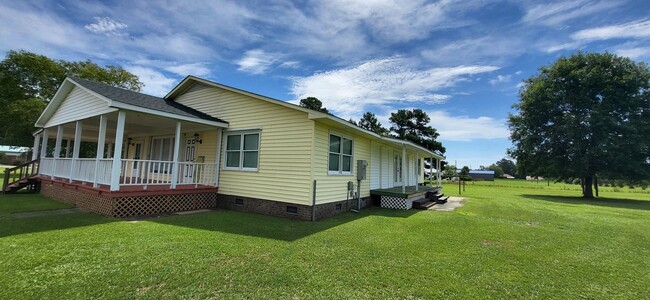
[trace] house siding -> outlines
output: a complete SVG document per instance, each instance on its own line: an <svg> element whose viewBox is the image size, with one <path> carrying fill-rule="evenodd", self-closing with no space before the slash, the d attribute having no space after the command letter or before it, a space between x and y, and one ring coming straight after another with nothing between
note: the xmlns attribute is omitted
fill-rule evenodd
<svg viewBox="0 0 650 300"><path fill-rule="evenodd" d="M201 84L196 84L176 98L177 102L228 122L229 127L222 137L222 150L220 154L220 165L219 192L224 194L300 204L311 204L311 158L313 121L309 120L306 113L222 89ZM260 128L260 146L258 171L236 171L223 169L226 136L228 131ZM207 163L216 149L216 133L207 135L203 139L207 146L199 145L199 155L205 155ZM209 141L214 135L215 143Z"/></svg>
<svg viewBox="0 0 650 300"><path fill-rule="evenodd" d="M117 109L109 107L106 101L102 100L78 87L75 86L66 97L52 116L45 125L45 127L50 127L74 121L88 118L116 111Z"/></svg>
<svg viewBox="0 0 650 300"><path fill-rule="evenodd" d="M314 141L315 145L314 149L312 169L313 177L317 182L316 202L319 204L346 200L347 196L347 182L352 181L357 185L356 176L356 160L365 160L368 162L366 180L361 181L361 197L368 197L370 188L369 184L373 166L370 155L371 153L370 139L363 137L352 132L331 129L326 125L319 123L315 123ZM352 175L328 175L328 168L329 137L330 132L335 134L339 134L353 139L353 166Z"/></svg>

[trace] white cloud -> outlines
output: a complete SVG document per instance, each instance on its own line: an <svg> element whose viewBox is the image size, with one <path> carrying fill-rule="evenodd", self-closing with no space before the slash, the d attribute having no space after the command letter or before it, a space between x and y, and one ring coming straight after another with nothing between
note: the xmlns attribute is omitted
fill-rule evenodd
<svg viewBox="0 0 650 300"><path fill-rule="evenodd" d="M638 20L632 22L621 24L587 29L576 32L571 35L572 39L582 41L590 41L614 39L629 38L650 38L650 20Z"/></svg>
<svg viewBox="0 0 650 300"><path fill-rule="evenodd" d="M278 61L275 54L268 53L260 49L250 50L245 52L242 58L241 58L236 62L239 67L237 70L253 74L263 74L270 68L272 64Z"/></svg>
<svg viewBox="0 0 650 300"><path fill-rule="evenodd" d="M164 68L168 71L176 74L182 76L192 75L201 77L202 76L206 76L211 73L210 69L206 67L203 63L193 63L189 64L174 65Z"/></svg>
<svg viewBox="0 0 650 300"><path fill-rule="evenodd" d="M100 34L104 34L108 36L117 36L126 35L125 29L129 27L126 24L116 21L108 17L95 17L95 23L85 25L84 27L88 30L94 33Z"/></svg>
<svg viewBox="0 0 650 300"><path fill-rule="evenodd" d="M499 83L503 83L510 82L511 80L512 75L496 75L498 76L494 78L489 81L492 86L493 84L493 86Z"/></svg>
<svg viewBox="0 0 650 300"><path fill-rule="evenodd" d="M444 141L470 141L480 139L507 139L510 134L505 121L483 116L474 118L466 116L453 116L445 111L435 110L426 112L431 119L430 125L438 130L440 134L439 140Z"/></svg>
<svg viewBox="0 0 650 300"><path fill-rule="evenodd" d="M140 81L144 83L144 86L141 92L143 93L161 97L167 94L174 86L178 82L175 79L166 77L165 75L160 72L153 69L141 66L126 66L125 69L129 72L139 77Z"/></svg>
<svg viewBox="0 0 650 300"><path fill-rule="evenodd" d="M419 102L431 104L440 103L450 98L450 96L440 93L441 89L452 86L458 82L464 80L471 75L494 71L500 68L493 66L484 66L478 65L443 68L435 68L420 70L410 67L404 59L397 57L367 61L356 66L319 73L306 77L294 77L291 93L298 99L310 96L316 97L323 101L324 106L345 118L361 113L366 105L383 105L396 102Z"/></svg>
<svg viewBox="0 0 650 300"><path fill-rule="evenodd" d="M559 25L569 20L593 14L599 12L607 10L620 5L620 1L607 0L603 1L577 0L569 0L550 3L539 4L528 8L522 20L527 23L539 24L549 26L554 26Z"/></svg>
<svg viewBox="0 0 650 300"><path fill-rule="evenodd" d="M506 139L511 135L506 124L506 120L484 116L476 117L472 117L461 115L453 115L446 111L440 110L424 110L430 118L429 125L437 130L440 135L438 141L454 141L467 142L475 140L483 140ZM386 128L390 127L390 112L395 111L393 108L387 107L384 114L377 114L378 121ZM414 108L405 108L409 110Z"/></svg>
<svg viewBox="0 0 650 300"><path fill-rule="evenodd" d="M513 34L494 36L493 35L443 42L438 45L422 51L420 54L427 60L441 65L477 63L506 63L510 61L512 57L526 52L529 45L521 33Z"/></svg>
<svg viewBox="0 0 650 300"><path fill-rule="evenodd" d="M615 53L620 56L624 56L633 59L637 59L643 57L650 56L650 47L635 47L633 48L621 48L616 50Z"/></svg>
<svg viewBox="0 0 650 300"><path fill-rule="evenodd" d="M575 32L570 36L572 41L552 46L546 48L545 51L550 53L562 50L573 49L579 48L595 41L598 41L614 39L645 39L650 38L650 20L638 20L636 21L614 25L591 28L585 29ZM639 54L640 49L636 49L626 52L623 49L623 53L632 54ZM615 48L617 54L623 46L618 46L618 49Z"/></svg>

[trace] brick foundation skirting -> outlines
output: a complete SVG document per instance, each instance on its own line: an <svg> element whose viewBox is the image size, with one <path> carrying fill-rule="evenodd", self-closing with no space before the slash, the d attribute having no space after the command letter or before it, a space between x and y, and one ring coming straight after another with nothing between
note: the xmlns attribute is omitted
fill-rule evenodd
<svg viewBox="0 0 650 300"><path fill-rule="evenodd" d="M185 190L181 193L175 192L158 191L131 193L106 193L70 184L55 181L41 180L41 195L63 202L73 204L82 209L103 215L122 218L127 217L153 215L183 211L211 208L217 207L217 188L207 189Z"/></svg>
<svg viewBox="0 0 650 300"><path fill-rule="evenodd" d="M219 201L217 203L218 207L230 210L249 212L300 220L311 220L312 216L312 206L269 200L233 195L221 194L218 194ZM327 218L356 208L356 200L349 201L343 200L342 201L320 204L316 205L316 220ZM371 197L365 197L361 199L362 201L362 208L372 205Z"/></svg>

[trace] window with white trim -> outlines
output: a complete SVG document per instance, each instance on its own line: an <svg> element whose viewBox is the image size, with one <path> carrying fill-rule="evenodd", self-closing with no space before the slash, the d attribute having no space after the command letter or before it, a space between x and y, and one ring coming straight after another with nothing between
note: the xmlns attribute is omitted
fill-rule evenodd
<svg viewBox="0 0 650 300"><path fill-rule="evenodd" d="M167 138L152 138L150 154L150 159L160 161L172 161L173 157L174 142L175 138L169 137Z"/></svg>
<svg viewBox="0 0 650 300"><path fill-rule="evenodd" d="M329 134L329 148L328 171L329 174L352 174L353 150L353 140L348 138L333 134Z"/></svg>
<svg viewBox="0 0 650 300"><path fill-rule="evenodd" d="M254 171L258 169L259 157L260 131L256 131L254 132L228 133L226 139L226 148L225 169L234 170L243 170Z"/></svg>

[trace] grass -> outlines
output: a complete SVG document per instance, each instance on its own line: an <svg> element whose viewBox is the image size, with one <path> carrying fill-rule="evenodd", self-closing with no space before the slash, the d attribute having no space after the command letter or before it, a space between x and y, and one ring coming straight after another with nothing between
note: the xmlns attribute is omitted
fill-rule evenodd
<svg viewBox="0 0 650 300"><path fill-rule="evenodd" d="M67 208L74 207L71 205L54 201L48 199L36 194L24 193L18 193L16 194L0 196L0 217L8 217L8 214L23 212L39 211Z"/></svg>
<svg viewBox="0 0 650 300"><path fill-rule="evenodd" d="M265 298L347 299L356 298L429 298L472 299L476 298L647 299L650 291L650 194L603 192L601 199L587 201L578 197L579 191L559 188L529 189L518 185L491 186L477 183L462 193L470 200L456 212L414 211L396 211L377 208L365 209L359 215L350 213L313 223L221 210L203 214L164 217L138 221L125 221L84 213L23 219L8 217L0 219L0 277L0 298ZM0 202L12 202L4 207L15 205L13 196L3 196ZM450 184L445 193L457 193Z"/></svg>

